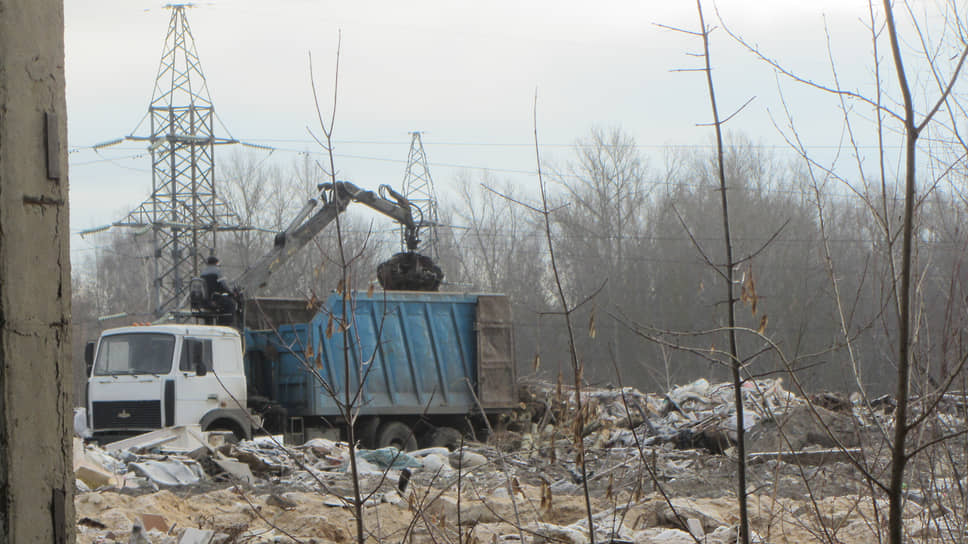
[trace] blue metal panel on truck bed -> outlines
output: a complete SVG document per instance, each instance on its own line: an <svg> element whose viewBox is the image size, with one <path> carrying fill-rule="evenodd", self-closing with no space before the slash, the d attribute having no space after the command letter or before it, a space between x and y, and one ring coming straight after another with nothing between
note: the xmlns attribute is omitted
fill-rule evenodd
<svg viewBox="0 0 968 544"><path fill-rule="evenodd" d="M351 396L355 394L361 379L365 379L361 397L357 402L363 414L469 413L474 411L478 372L477 363L477 340L475 326L478 296L452 293L378 292L371 295L356 293L346 301L351 322L345 342L338 323L344 309L340 295L331 295L310 323L282 326L274 331L247 331L247 352L260 351L273 363L273 396L287 408L289 415L335 416L340 414L335 396L342 402L348 385ZM344 354L348 356L350 371L347 381Z"/></svg>

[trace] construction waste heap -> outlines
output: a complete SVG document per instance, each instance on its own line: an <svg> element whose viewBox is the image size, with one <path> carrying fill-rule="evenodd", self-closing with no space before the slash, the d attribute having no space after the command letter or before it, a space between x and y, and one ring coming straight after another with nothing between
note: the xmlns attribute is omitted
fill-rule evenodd
<svg viewBox="0 0 968 544"><path fill-rule="evenodd" d="M697 381L660 394L644 394L632 388L584 390L584 426L576 426L574 393L561 385L533 382L521 386L521 405L503 430L494 431L485 443L467 439L454 451L438 447L403 453L392 448L356 451L366 542L589 543L588 518L574 438L579 432L586 448L587 476L596 543L734 543L737 537L735 418L731 385ZM230 434L181 427L156 431L101 447L75 438L76 507L78 542L226 543L247 542L351 542L357 540L348 444L318 438L296 446L283 445L280 437L265 436L235 443ZM886 501L859 473L851 458L878 474L888 463L884 438L892 426L892 401L886 397L871 403L827 393L807 399L784 389L781 379L748 381L743 390L749 458L749 503L753 542L875 542L883 532ZM952 517L964 518L955 491L961 484L956 473L936 473L924 481L911 481L905 511L907 535L921 542L961 541L964 529L950 525ZM938 424L964 429L963 402L942 402Z"/></svg>

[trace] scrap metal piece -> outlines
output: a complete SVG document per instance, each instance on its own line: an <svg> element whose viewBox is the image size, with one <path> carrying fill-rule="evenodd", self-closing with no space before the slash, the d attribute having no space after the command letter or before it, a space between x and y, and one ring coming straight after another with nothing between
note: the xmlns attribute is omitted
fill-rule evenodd
<svg viewBox="0 0 968 544"><path fill-rule="evenodd" d="M413 252L402 252L396 254L388 260L380 264L377 268L377 274L379 282L382 288L389 291L407 290L412 291L437 291L444 277L442 270L429 257Z"/></svg>

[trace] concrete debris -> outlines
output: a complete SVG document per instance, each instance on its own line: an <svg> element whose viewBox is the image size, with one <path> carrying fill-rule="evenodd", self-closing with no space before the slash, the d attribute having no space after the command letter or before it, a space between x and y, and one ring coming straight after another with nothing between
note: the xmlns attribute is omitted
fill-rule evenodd
<svg viewBox="0 0 968 544"><path fill-rule="evenodd" d="M104 450L108 452L129 451L135 452L148 451L154 451L160 453L189 454L201 449L211 449L198 424L189 426L181 426L158 430L142 434L126 439L109 443L104 446Z"/></svg>
<svg viewBox="0 0 968 544"><path fill-rule="evenodd" d="M348 444L318 437L296 446L284 444L279 436L229 443L223 435L189 427L159 430L101 447L75 437L77 541L82 544L143 539L159 544L238 542L354 542L357 489L371 541L448 542L533 544L547 542L583 544L589 541L619 543L735 543L737 534L735 483L737 421L731 385L698 380L661 394L610 388L583 390L583 420L577 421L574 394L566 388L537 382L521 389L522 407L485 443L467 440L456 452L440 447L411 451L356 449L357 482L352 478ZM884 515L883 499L872 500L852 461L864 454L865 463L879 467L871 441L892 425L890 398L881 399L874 413L860 399L825 393L807 400L784 389L780 379L747 381L743 389L748 458L748 489L755 542L804 542L818 534L811 523L837 527L836 539L847 544L877 540L874 508ZM909 534L928 540L939 538L940 516L961 515L955 492L965 484L958 472L908 489L905 511ZM943 430L964 428L964 395L938 404L953 407L932 420ZM574 440L578 435L584 443L584 472ZM586 486L593 513L590 529L585 500ZM939 498L953 498L946 507Z"/></svg>
<svg viewBox="0 0 968 544"><path fill-rule="evenodd" d="M701 449L716 453L723 453L735 444L738 426L731 383L712 384L703 378L685 385L678 386L663 394L644 394L632 388L582 391L585 413L582 436L594 438L591 445L629 447L668 444L678 449ZM809 445L829 447L853 447L859 444L858 429L869 428L833 400L840 398L834 395L823 396L824 402L841 410L836 412L819 406L809 406L806 400L784 389L782 379L761 379L746 381L743 386L744 415L743 429L758 439L749 442L748 451L798 450ZM576 414L574 393L566 390L559 395L549 384L540 383L526 387L522 394L534 427L530 436L522 437L522 444L535 444L534 433L550 423L560 429L569 428Z"/></svg>
<svg viewBox="0 0 968 544"><path fill-rule="evenodd" d="M86 447L81 437L75 437L73 447L73 465L75 477L79 488L83 488L89 491L107 487L121 487L122 479L117 475L117 468L119 464L95 447Z"/></svg>
<svg viewBox="0 0 968 544"><path fill-rule="evenodd" d="M128 540L128 544L151 544L152 541L147 537L146 532L142 526L137 524L132 527L131 533Z"/></svg>
<svg viewBox="0 0 968 544"><path fill-rule="evenodd" d="M129 468L159 485L169 487L194 484L199 482L202 476L202 472L197 462L190 460L166 459L168 460L147 460L143 462L130 463Z"/></svg>
<svg viewBox="0 0 968 544"><path fill-rule="evenodd" d="M78 487L83 486L83 490L89 491L109 487L120 487L120 481L116 475L85 464L75 465L74 469L75 477L79 483Z"/></svg>
<svg viewBox="0 0 968 544"><path fill-rule="evenodd" d="M251 484L255 483L255 478L248 465L237 460L224 458L212 458L213 462L228 474L242 482L247 484Z"/></svg>
<svg viewBox="0 0 968 544"><path fill-rule="evenodd" d="M450 453L448 457L451 467L456 469L461 468L465 470L479 467L487 463L487 458L480 454L469 451L465 448L464 450L457 451Z"/></svg>
<svg viewBox="0 0 968 544"><path fill-rule="evenodd" d="M179 539L177 544L210 544L213 540L215 536L215 531L209 530L204 530L193 528L186 528Z"/></svg>
<svg viewBox="0 0 968 544"><path fill-rule="evenodd" d="M577 529L569 527L564 527L547 523L538 522L527 527L527 531L535 535L534 543L559 542L564 542L570 544L586 544L590 541L586 533L584 533Z"/></svg>
<svg viewBox="0 0 968 544"><path fill-rule="evenodd" d="M836 412L817 406L797 405L758 422L750 431L747 443L747 452L799 451L810 446L818 446L824 448L852 448L860 445L863 430L849 412Z"/></svg>
<svg viewBox="0 0 968 544"><path fill-rule="evenodd" d="M637 544L695 544L697 540L703 544L734 544L737 540L736 528L723 526L708 534L702 534L692 533L678 529L651 528L639 531L634 536L633 541ZM757 535L751 535L751 542L763 542Z"/></svg>
<svg viewBox="0 0 968 544"><path fill-rule="evenodd" d="M432 472L447 475L454 470L451 466L448 458L438 453L434 453L424 456L421 460L423 469Z"/></svg>
<svg viewBox="0 0 968 544"><path fill-rule="evenodd" d="M283 510L293 510L298 506L295 502L283 496L276 494L270 494L266 499L266 504L277 507Z"/></svg>

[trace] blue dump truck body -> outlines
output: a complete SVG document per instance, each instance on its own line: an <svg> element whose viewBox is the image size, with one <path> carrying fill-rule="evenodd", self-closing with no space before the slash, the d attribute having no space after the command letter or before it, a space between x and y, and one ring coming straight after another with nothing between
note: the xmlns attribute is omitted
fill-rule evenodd
<svg viewBox="0 0 968 544"><path fill-rule="evenodd" d="M289 417L340 421L347 387L361 415L377 433L378 427L394 420L412 427L420 420L430 429L441 426L461 428L460 419L479 418L511 409L516 401L510 309L506 296L451 293L411 292L377 292L372 294L355 293L345 301L350 324L346 336L340 328L345 302L338 293L330 296L310 320L275 325L264 329L245 329L246 374L259 393L282 405ZM415 435L423 430L414 428Z"/></svg>

